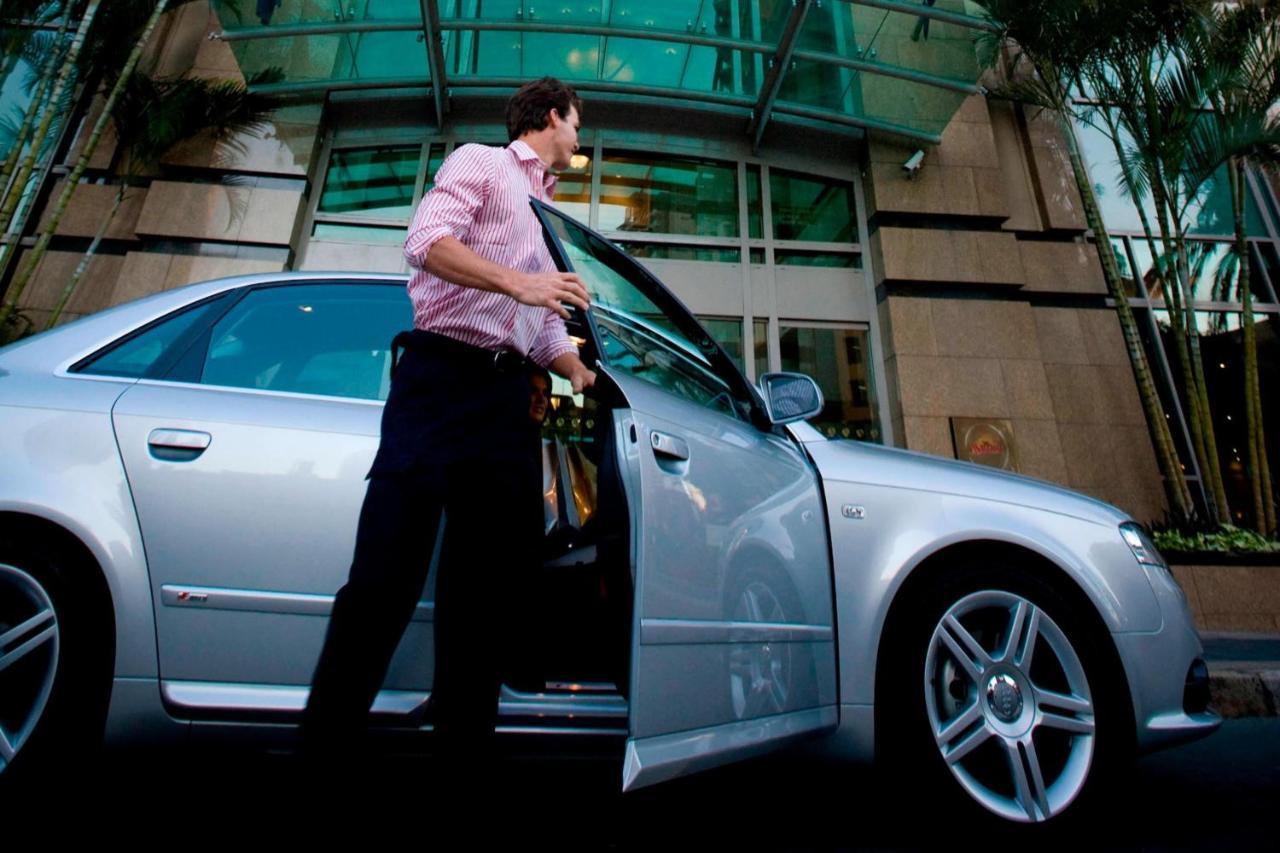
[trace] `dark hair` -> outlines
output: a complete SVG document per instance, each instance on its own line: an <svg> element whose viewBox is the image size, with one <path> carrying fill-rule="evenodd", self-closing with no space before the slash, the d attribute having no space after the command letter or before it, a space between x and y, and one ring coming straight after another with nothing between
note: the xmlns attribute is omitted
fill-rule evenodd
<svg viewBox="0 0 1280 853"><path fill-rule="evenodd" d="M528 372L530 378L539 377L545 380L549 394L552 387L552 377L550 371L536 364L530 364Z"/></svg>
<svg viewBox="0 0 1280 853"><path fill-rule="evenodd" d="M572 87L552 77L544 77L521 86L507 103L506 122L509 140L514 141L527 132L541 130L547 126L549 110L555 109L561 118L567 118L571 108L576 108L580 116L582 111L582 101Z"/></svg>

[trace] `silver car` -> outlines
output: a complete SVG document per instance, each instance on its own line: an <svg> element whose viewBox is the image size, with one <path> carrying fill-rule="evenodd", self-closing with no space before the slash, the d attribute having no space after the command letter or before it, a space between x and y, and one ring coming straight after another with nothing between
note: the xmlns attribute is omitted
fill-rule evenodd
<svg viewBox="0 0 1280 853"><path fill-rule="evenodd" d="M805 421L824 406L815 382L797 374L768 374L753 388L686 309L639 264L585 227L535 202L557 265L580 273L592 294L592 310L573 316L569 330L602 378L588 398L557 391L544 437L548 524L539 607L545 614L538 683L503 687L499 720L503 731L616 739L628 790L797 743L853 762L880 759L925 791L1020 822L1042 822L1066 811L1113 760L1210 733L1221 721L1208 707L1207 676L1185 598L1144 531L1119 509L1038 480L855 441L828 440ZM13 778L81 745L174 742L207 736L289 738L305 701L334 593L346 578L367 471L377 444L393 334L412 323L403 277L312 273L249 276L197 284L116 307L0 350L0 769ZM426 704L433 678L431 580L371 714L371 725L412 741L431 729Z"/></svg>

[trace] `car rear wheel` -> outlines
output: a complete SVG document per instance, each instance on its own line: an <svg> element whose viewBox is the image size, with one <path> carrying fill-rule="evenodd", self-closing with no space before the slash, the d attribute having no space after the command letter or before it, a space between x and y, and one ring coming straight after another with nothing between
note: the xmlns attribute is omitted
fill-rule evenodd
<svg viewBox="0 0 1280 853"><path fill-rule="evenodd" d="M904 652L897 655L888 699L901 707L903 757L928 786L970 802L1001 818L1020 823L1042 823L1065 814L1093 786L1115 754L1121 714L1108 695L1102 656L1093 630L1050 585L1033 576L1002 569L973 569L929 592L912 623Z"/></svg>
<svg viewBox="0 0 1280 853"><path fill-rule="evenodd" d="M82 757L85 751L100 742L109 682L109 637L94 636L88 590L73 595L65 565L46 554L46 549L20 549L0 535L0 780L10 784L14 779L55 770L66 757Z"/></svg>

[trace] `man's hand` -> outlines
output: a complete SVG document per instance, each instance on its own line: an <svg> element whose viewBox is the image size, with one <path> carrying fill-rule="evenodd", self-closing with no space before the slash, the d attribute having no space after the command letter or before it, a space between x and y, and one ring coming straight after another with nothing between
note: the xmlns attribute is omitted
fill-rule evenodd
<svg viewBox="0 0 1280 853"><path fill-rule="evenodd" d="M593 386L596 378L595 372L586 367L576 353L564 353L553 360L550 365L551 370L569 380L576 395L585 389Z"/></svg>
<svg viewBox="0 0 1280 853"><path fill-rule="evenodd" d="M549 308L566 319L571 315L562 303L568 303L584 311L588 308L589 294L576 273L550 272L528 274L514 272L503 290L518 302L528 305Z"/></svg>

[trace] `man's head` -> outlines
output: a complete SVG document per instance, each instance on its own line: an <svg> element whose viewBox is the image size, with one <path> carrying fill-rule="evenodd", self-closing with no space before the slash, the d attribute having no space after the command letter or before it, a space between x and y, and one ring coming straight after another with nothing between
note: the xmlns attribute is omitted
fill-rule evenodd
<svg viewBox="0 0 1280 853"><path fill-rule="evenodd" d="M563 169L568 167L570 159L578 147L578 132L582 102L573 88L554 78L545 77L526 84L519 89L508 102L506 120L510 140L523 139L552 168Z"/></svg>
<svg viewBox="0 0 1280 853"><path fill-rule="evenodd" d="M549 372L543 369L536 369L530 372L530 400L529 417L536 424L541 425L547 417L551 393L551 378Z"/></svg>

